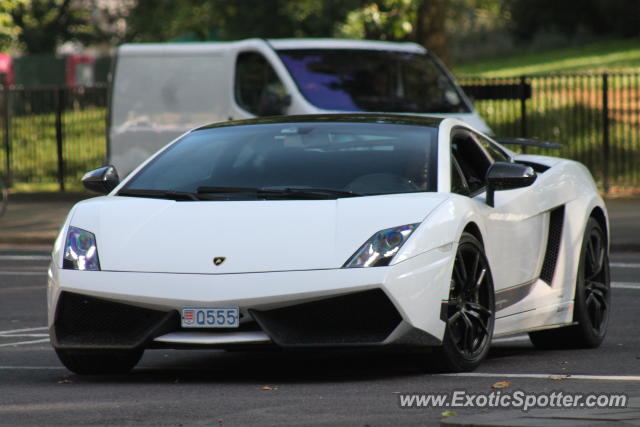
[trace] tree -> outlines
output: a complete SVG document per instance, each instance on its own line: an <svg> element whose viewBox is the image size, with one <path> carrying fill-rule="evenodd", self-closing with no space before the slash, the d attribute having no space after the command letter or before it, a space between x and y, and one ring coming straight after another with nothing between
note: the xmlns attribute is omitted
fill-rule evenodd
<svg viewBox="0 0 640 427"><path fill-rule="evenodd" d="M209 40L213 38L221 40L231 40L254 37L272 38L287 37L330 37L334 34L336 25L344 20L348 12L360 5L361 0L299 0L295 1L283 0L210 0L206 1L196 0L147 0L137 2L130 14L128 41L168 41L189 32L197 40Z"/></svg>
<svg viewBox="0 0 640 427"><path fill-rule="evenodd" d="M424 46L432 51L446 63L450 63L447 41L446 23L449 11L452 7L452 2L443 0L422 0L418 1L404 0L376 0L367 3L362 7L353 11L348 15L346 23L341 27L342 34L350 37L394 41L414 41Z"/></svg>
<svg viewBox="0 0 640 427"><path fill-rule="evenodd" d="M24 47L27 52L32 54L43 53L54 53L57 47L61 42L81 39L84 32L88 31L88 11L72 7L72 0L15 0L9 9L9 14L17 30L18 40Z"/></svg>
<svg viewBox="0 0 640 427"><path fill-rule="evenodd" d="M433 52L447 65L451 67L451 59L449 52L447 41L446 25L447 13L447 5L445 0L422 0L419 5L416 16L416 21L415 41L428 48Z"/></svg>

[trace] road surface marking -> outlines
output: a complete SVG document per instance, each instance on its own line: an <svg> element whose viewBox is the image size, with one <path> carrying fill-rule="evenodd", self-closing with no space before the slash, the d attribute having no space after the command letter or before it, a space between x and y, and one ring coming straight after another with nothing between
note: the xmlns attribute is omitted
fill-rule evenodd
<svg viewBox="0 0 640 427"><path fill-rule="evenodd" d="M0 366L0 370L50 370L65 369L64 367L60 366L61 367L45 366Z"/></svg>
<svg viewBox="0 0 640 427"><path fill-rule="evenodd" d="M479 377L480 378L521 378L544 379L556 378L571 379L605 381L635 381L640 382L640 375L572 375L564 373L556 374L516 374L494 373L475 373L473 372L469 373L437 374L443 376Z"/></svg>
<svg viewBox="0 0 640 427"><path fill-rule="evenodd" d="M12 343L0 344L0 348L2 347L6 347L24 345L40 343L49 342L49 338L44 338L46 339L41 339L28 341L14 342Z"/></svg>
<svg viewBox="0 0 640 427"><path fill-rule="evenodd" d="M47 274L46 270L38 272L36 271L0 271L0 275L9 276L43 276Z"/></svg>
<svg viewBox="0 0 640 427"><path fill-rule="evenodd" d="M640 291L640 283L632 282L611 282L611 287L613 288L628 289L639 289Z"/></svg>
<svg viewBox="0 0 640 427"><path fill-rule="evenodd" d="M610 267L621 268L633 268L640 269L640 263L629 263L615 262L611 262L610 265Z"/></svg>
<svg viewBox="0 0 640 427"><path fill-rule="evenodd" d="M0 261L50 261L52 256L38 255L0 255Z"/></svg>
<svg viewBox="0 0 640 427"><path fill-rule="evenodd" d="M41 327L36 327L28 328L16 329L10 330L0 331L0 335L10 334L14 333L29 332L47 330L48 328L47 326L43 326Z"/></svg>
<svg viewBox="0 0 640 427"><path fill-rule="evenodd" d="M517 336L509 337L493 338L492 343L512 342L519 341L529 341L529 339L528 335L519 335Z"/></svg>
<svg viewBox="0 0 640 427"><path fill-rule="evenodd" d="M0 338L38 338L49 337L49 333L41 333L37 334L5 334L7 335L0 334Z"/></svg>

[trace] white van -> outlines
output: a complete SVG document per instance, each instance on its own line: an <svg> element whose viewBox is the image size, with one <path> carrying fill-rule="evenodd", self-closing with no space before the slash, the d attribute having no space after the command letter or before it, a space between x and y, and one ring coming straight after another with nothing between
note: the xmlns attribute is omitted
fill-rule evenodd
<svg viewBox="0 0 640 427"><path fill-rule="evenodd" d="M151 154L182 133L201 124L260 116L346 112L397 112L417 114L435 114L460 118L483 132L489 130L451 75L439 60L418 44L336 39L249 39L233 42L176 43L162 44L125 44L118 48L112 88L108 137L108 163L115 165L121 176L126 175Z"/></svg>

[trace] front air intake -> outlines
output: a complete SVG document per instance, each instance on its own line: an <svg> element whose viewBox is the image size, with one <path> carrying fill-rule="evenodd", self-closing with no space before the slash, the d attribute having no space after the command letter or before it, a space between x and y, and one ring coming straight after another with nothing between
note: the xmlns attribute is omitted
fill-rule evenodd
<svg viewBox="0 0 640 427"><path fill-rule="evenodd" d="M276 344L283 346L333 346L379 344L384 341L402 320L400 315L386 295L382 290L376 289L270 310L250 310L251 315Z"/></svg>
<svg viewBox="0 0 640 427"><path fill-rule="evenodd" d="M73 293L63 292L58 303L52 337L53 345L57 348L133 348L140 347L157 336L176 328L179 323L177 311L168 312L153 310Z"/></svg>

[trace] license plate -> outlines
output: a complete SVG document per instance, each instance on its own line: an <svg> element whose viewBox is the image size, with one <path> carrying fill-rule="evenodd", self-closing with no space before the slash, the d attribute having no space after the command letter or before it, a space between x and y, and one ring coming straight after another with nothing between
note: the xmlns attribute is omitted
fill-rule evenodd
<svg viewBox="0 0 640 427"><path fill-rule="evenodd" d="M189 328L237 328L239 325L239 307L186 307L182 309L181 323L182 327Z"/></svg>

